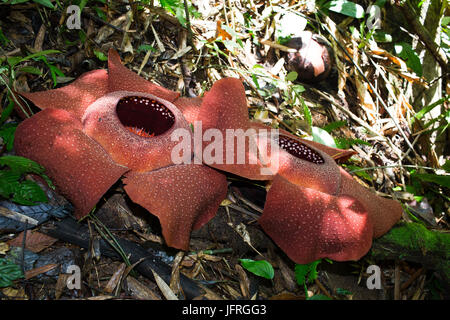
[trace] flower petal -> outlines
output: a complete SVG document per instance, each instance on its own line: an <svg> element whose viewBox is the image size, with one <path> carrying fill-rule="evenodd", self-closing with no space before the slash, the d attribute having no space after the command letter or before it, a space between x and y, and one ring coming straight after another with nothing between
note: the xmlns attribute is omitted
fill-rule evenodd
<svg viewBox="0 0 450 320"><path fill-rule="evenodd" d="M343 195L349 195L359 200L366 208L373 222L374 228L373 234L375 238L379 237L387 232L401 218L403 210L401 204L397 201L380 197L354 180L352 176L343 169L340 168L342 178L340 194Z"/></svg>
<svg viewBox="0 0 450 320"><path fill-rule="evenodd" d="M371 246L372 238L372 222L363 205L354 198L346 195L338 197L292 184L281 176L276 176L271 187L268 192L263 214L258 221L263 229L286 254L296 263L305 264L326 257L338 261L357 260L367 253Z"/></svg>
<svg viewBox="0 0 450 320"><path fill-rule="evenodd" d="M183 141L189 144L191 150L192 142L191 129L180 111L171 103L152 95L138 92L116 91L102 97L89 106L82 121L85 133L99 143L110 155L114 161L136 171L148 171L174 164L172 157L172 149L181 142L171 140L173 132L178 129L183 129L186 137L189 141ZM149 130L149 135L145 136L135 131ZM186 150L190 153L187 157L191 159L192 151Z"/></svg>
<svg viewBox="0 0 450 320"><path fill-rule="evenodd" d="M270 179L275 175L280 175L292 183L297 185L333 195L338 193L340 185L340 174L338 165L328 154L317 148L307 140L294 139L279 132L278 137L262 134L263 127L258 124L259 132L258 138L259 156L263 159L262 163L267 166L264 171L272 173L272 176L268 175Z"/></svg>
<svg viewBox="0 0 450 320"><path fill-rule="evenodd" d="M204 130L211 128L217 128L224 132L227 129L236 129L240 128L245 129L248 127L249 121L245 91L243 84L238 78L224 78L215 82L210 90L205 94L198 117L198 120L202 122L202 126Z"/></svg>
<svg viewBox="0 0 450 320"><path fill-rule="evenodd" d="M19 92L19 94L32 101L35 105L41 109L52 108L65 110L71 113L78 119L82 118L84 112L89 105L108 92L108 75L106 70L99 69L84 73L72 83L66 86L56 89L49 90L31 93L27 92Z"/></svg>
<svg viewBox="0 0 450 320"><path fill-rule="evenodd" d="M128 169L114 163L101 146L83 133L81 122L70 113L66 111L57 109L46 109L23 121L17 128L14 145L17 154L31 159L39 163L45 168L48 175L63 195L71 201L75 207L75 217L80 218L89 213L102 196Z"/></svg>
<svg viewBox="0 0 450 320"><path fill-rule="evenodd" d="M300 138L282 129L280 129L280 133L287 136L304 143L306 143L311 146L324 152L333 158L336 162L341 163L345 162L346 161L353 155L357 153L356 151L351 150L347 150L330 147L320 143L313 141Z"/></svg>
<svg viewBox="0 0 450 320"><path fill-rule="evenodd" d="M180 97L173 102L183 114L187 121L192 124L198 119L200 108L203 99L200 97L188 98L190 97Z"/></svg>
<svg viewBox="0 0 450 320"><path fill-rule="evenodd" d="M202 165L177 165L146 173L129 172L124 180L125 190L133 201L139 204L155 215L159 217L164 238L169 246L185 250L189 248L190 230L199 228L215 215L222 200L226 197L227 185L225 176L214 170Z"/></svg>
<svg viewBox="0 0 450 320"><path fill-rule="evenodd" d="M261 169L262 165L258 157L257 150L256 131L250 127L244 86L240 80L235 78L225 78L215 82L210 91L205 94L197 119L201 124L203 136L203 159L204 163L214 168L235 174L249 179L258 180L268 180L267 176L261 173ZM220 156L215 157L213 162L206 160L209 154L208 150L212 150L212 142L216 142L217 146L221 145L219 150ZM215 132L214 137L220 136L221 143L215 140L210 143L205 137ZM194 124L194 136L196 131Z"/></svg>
<svg viewBox="0 0 450 320"><path fill-rule="evenodd" d="M176 100L180 94L177 92L170 90L146 80L130 70L123 65L118 52L110 48L108 57L109 87L109 92L120 91L128 91L141 92L151 94L168 101L172 102Z"/></svg>

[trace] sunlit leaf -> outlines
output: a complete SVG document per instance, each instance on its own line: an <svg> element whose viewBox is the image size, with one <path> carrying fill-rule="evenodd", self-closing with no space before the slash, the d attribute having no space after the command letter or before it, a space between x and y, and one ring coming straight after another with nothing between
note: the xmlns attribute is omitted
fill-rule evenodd
<svg viewBox="0 0 450 320"><path fill-rule="evenodd" d="M327 146L337 148L337 147L333 138L328 132L320 128L314 126L312 127L312 131L313 141L318 142Z"/></svg>
<svg viewBox="0 0 450 320"><path fill-rule="evenodd" d="M318 264L322 261L320 259L307 264L296 264L295 267L295 277L298 284L302 286L309 282L310 282L314 281L317 277L318 273L317 272L317 268Z"/></svg>
<svg viewBox="0 0 450 320"><path fill-rule="evenodd" d="M338 0L334 1L331 1L323 7L327 8L332 11L358 19L364 17L364 8L361 6L353 2L344 0Z"/></svg>
<svg viewBox="0 0 450 320"><path fill-rule="evenodd" d="M274 270L271 264L268 262L264 260L259 260L257 261L249 259L240 259L242 266L247 270L251 272L256 275L260 276L267 279L272 279L274 276Z"/></svg>

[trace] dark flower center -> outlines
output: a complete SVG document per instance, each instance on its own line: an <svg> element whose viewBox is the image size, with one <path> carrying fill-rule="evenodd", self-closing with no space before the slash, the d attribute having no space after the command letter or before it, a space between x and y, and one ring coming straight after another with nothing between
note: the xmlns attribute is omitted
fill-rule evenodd
<svg viewBox="0 0 450 320"><path fill-rule="evenodd" d="M175 116L166 106L155 100L146 97L134 96L129 96L120 99L116 107L117 116L122 124L130 131L142 137L152 137L162 134L171 128L175 121Z"/></svg>
<svg viewBox="0 0 450 320"><path fill-rule="evenodd" d="M288 137L279 135L279 146L295 157L311 162L315 164L322 164L325 162L322 156L316 151L298 141Z"/></svg>

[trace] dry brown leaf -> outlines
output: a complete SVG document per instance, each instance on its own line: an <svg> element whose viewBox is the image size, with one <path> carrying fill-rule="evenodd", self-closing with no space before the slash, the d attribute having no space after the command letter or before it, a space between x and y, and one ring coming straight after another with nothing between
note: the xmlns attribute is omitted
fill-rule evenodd
<svg viewBox="0 0 450 320"><path fill-rule="evenodd" d="M58 240L56 239L41 233L37 231L28 230L27 232L25 248L33 252L38 253L44 249L50 246ZM21 233L7 243L11 246L21 247L23 239L24 233L25 232L21 232Z"/></svg>
<svg viewBox="0 0 450 320"><path fill-rule="evenodd" d="M10 249L8 244L4 242L0 242L0 254L4 255Z"/></svg>
<svg viewBox="0 0 450 320"><path fill-rule="evenodd" d="M364 107L371 125L375 125L377 117L376 116L377 112L376 111L376 106L368 89L368 87L366 83L362 81L359 77L355 77L355 82L357 90L358 97L362 106Z"/></svg>
<svg viewBox="0 0 450 320"><path fill-rule="evenodd" d="M25 272L25 279L27 280L32 278L40 274L45 273L59 266L59 264L47 264L49 265L44 265L44 266L32 269Z"/></svg>
<svg viewBox="0 0 450 320"><path fill-rule="evenodd" d="M305 297L303 296L299 296L289 292L282 292L282 293L275 295L269 298L269 300L305 300Z"/></svg>
<svg viewBox="0 0 450 320"><path fill-rule="evenodd" d="M171 275L170 284L171 285L169 285L173 292L177 295L183 294L181 285L180 284L180 272L179 268L180 264L183 259L184 255L184 251L181 251L177 253L173 262Z"/></svg>
<svg viewBox="0 0 450 320"><path fill-rule="evenodd" d="M126 283L127 289L133 297L134 297L141 300L161 300L161 298L154 292L149 288L136 279L130 276L129 275L126 279Z"/></svg>
<svg viewBox="0 0 450 320"><path fill-rule="evenodd" d="M231 40L232 38L232 36L227 32L223 29L222 28L222 23L219 19L217 22L216 34L215 37L216 39L220 37L223 39L221 40Z"/></svg>
<svg viewBox="0 0 450 320"><path fill-rule="evenodd" d="M16 300L28 300L28 296L26 295L23 287L17 289L10 287L6 287L8 288L3 288L1 291L2 294L7 297Z"/></svg>
<svg viewBox="0 0 450 320"><path fill-rule="evenodd" d="M123 275L126 268L126 264L125 263L121 263L110 279L105 287L104 291L107 293L112 293L117 286L120 282L122 278L122 274Z"/></svg>
<svg viewBox="0 0 450 320"><path fill-rule="evenodd" d="M70 274L60 273L58 277L57 282L55 286L55 299L58 300L60 300L59 299L67 286L67 281L70 276L71 276Z"/></svg>
<svg viewBox="0 0 450 320"><path fill-rule="evenodd" d="M236 263L235 268L239 275L240 283L239 281L240 285L241 292L243 297L248 299L250 296L250 292L249 290L250 286L250 282L246 273L242 266Z"/></svg>
<svg viewBox="0 0 450 320"><path fill-rule="evenodd" d="M156 282L159 288L167 300L179 300L177 296L175 294L163 279L152 269L152 272L154 276Z"/></svg>

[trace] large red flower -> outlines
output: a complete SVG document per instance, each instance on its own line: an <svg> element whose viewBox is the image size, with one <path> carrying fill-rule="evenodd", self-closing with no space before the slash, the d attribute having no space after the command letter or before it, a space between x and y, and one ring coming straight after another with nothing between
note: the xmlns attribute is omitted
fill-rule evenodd
<svg viewBox="0 0 450 320"><path fill-rule="evenodd" d="M182 249L188 248L191 229L200 227L215 215L219 205L226 195L227 185L225 176L209 167L199 164L183 164L175 165L171 159L171 151L178 142L170 139L175 129L183 128L191 134L190 126L177 106L185 107L196 103L198 99L179 98L179 94L145 80L123 66L116 51L110 50L107 70L95 70L84 74L70 85L57 89L32 93L19 93L43 110L18 125L15 138L15 149L17 154L31 159L43 165L59 191L73 203L76 217L80 218L88 214L107 190L123 176L124 187L131 199L159 217L164 237L168 245Z"/></svg>
<svg viewBox="0 0 450 320"><path fill-rule="evenodd" d="M231 78L226 78L216 82L203 99L201 107L191 106L188 111L192 121L201 121L203 133L212 128L218 130L225 136L227 131L240 129L247 134L246 146L241 150L248 164L239 165L234 162L226 163L227 152L237 153L236 148L226 149L225 138L223 149L227 151L219 163L207 163L212 167L251 179L264 180L272 180L267 196L263 214L259 220L261 227L286 253L291 259L298 263L307 263L325 257L331 258L338 261L359 259L369 251L373 237L378 237L387 232L401 217L402 208L399 202L379 197L359 184L344 170L337 165L336 160L345 160L355 152L333 148L312 141L301 139L282 130L274 141L275 148L270 148L270 137L260 133L262 129L269 133L270 128L262 124L249 121L244 88L240 80ZM257 145L256 153L250 150L251 141ZM204 142L204 150L209 142Z"/></svg>
<svg viewBox="0 0 450 320"><path fill-rule="evenodd" d="M183 98L177 93L148 82L124 67L116 51L109 51L108 71L97 70L85 74L70 85L56 90L21 94L43 110L20 124L17 130L15 145L17 153L41 163L60 190L75 205L77 218L86 215L114 182L124 176L125 189L131 199L159 217L165 238L169 246L187 249L191 228L199 228L213 216L226 193L226 177L211 167L250 179L271 181L263 214L258 221L267 234L297 263L306 263L325 257L337 260L357 260L370 249L372 239L386 233L399 219L403 210L398 202L379 197L353 180L351 176L336 164L336 160L345 160L354 152L332 148L297 137L281 130L275 140L266 135L272 129L264 125L249 121L244 87L239 79L227 78L217 81L203 98ZM200 148L187 149L184 159L199 159L210 167L200 164L174 164L171 155L178 142L172 140L174 131L181 128L190 135L187 139L201 138Z"/></svg>

